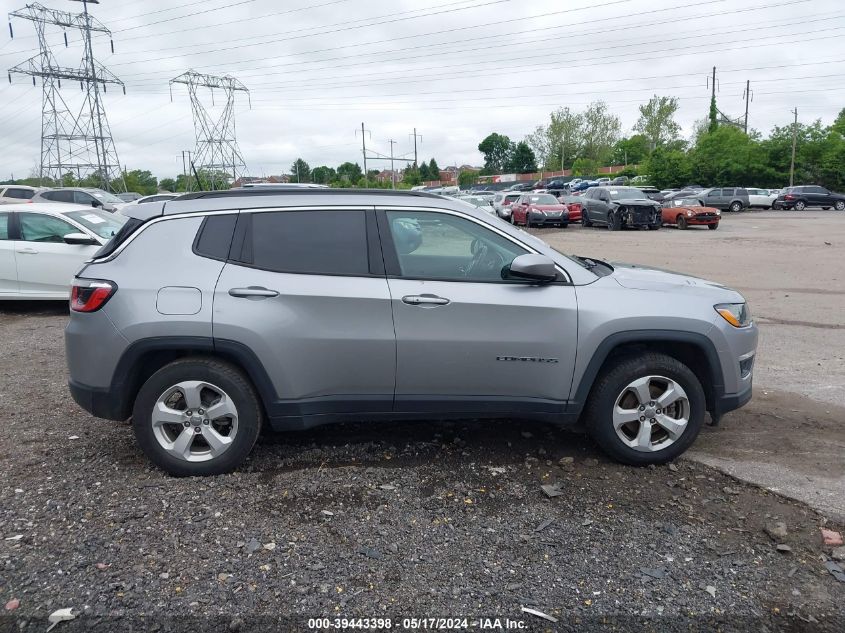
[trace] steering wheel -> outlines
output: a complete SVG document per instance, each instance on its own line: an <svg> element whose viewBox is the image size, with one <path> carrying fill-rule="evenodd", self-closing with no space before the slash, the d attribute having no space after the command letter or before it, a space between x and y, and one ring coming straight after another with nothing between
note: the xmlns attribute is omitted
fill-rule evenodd
<svg viewBox="0 0 845 633"><path fill-rule="evenodd" d="M485 273L498 273L505 264L505 260L501 254L492 248L485 242L478 239L473 239L470 250L474 257L464 272L464 277L469 277L474 273L478 272Z"/></svg>

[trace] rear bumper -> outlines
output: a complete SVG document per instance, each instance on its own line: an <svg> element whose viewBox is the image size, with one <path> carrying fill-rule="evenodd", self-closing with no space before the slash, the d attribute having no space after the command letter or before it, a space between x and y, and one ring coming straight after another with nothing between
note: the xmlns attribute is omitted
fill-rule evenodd
<svg viewBox="0 0 845 633"><path fill-rule="evenodd" d="M113 395L109 389L95 388L69 380L68 384L72 397L77 404L95 417L121 421L125 420L128 416L124 414L125 408Z"/></svg>

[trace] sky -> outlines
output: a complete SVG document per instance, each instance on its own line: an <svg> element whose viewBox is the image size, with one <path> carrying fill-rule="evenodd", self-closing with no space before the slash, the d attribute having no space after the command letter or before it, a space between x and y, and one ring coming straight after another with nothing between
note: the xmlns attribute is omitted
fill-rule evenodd
<svg viewBox="0 0 845 633"><path fill-rule="evenodd" d="M717 100L720 110L733 117L744 116L746 80L750 80L749 126L766 134L773 126L790 124L796 106L801 121L831 122L843 106L845 62L845 4L837 0L428 0L126 0L102 0L89 11L112 31L113 55L106 35L93 38L95 58L125 83L126 95L114 87L103 98L119 160L128 169L149 169L161 179L182 172L182 150L194 150L195 138L190 100L185 86L168 82L188 70L237 77L250 91L236 95L235 120L239 145L251 176L287 173L298 156L313 166L362 161L360 127L365 122L367 150L388 155L392 138L395 156L413 157L413 131L416 127L420 160L436 159L441 167L452 164L484 164L477 144L492 131L520 141L560 106L580 110L593 101L605 100L628 136L638 117L638 106L654 95L679 97L677 119L688 137L695 121L708 116L711 67L717 66ZM12 74L12 83L0 82L0 178L28 176L39 164L42 94L27 75ZM39 52L33 22L14 18L14 38L0 31L0 67L7 70ZM61 27L48 27L48 39L61 64L78 65L82 55L79 32L68 32L69 48L65 48ZM213 118L221 113L221 93L201 92ZM48 8L79 12L81 4L67 0L40 0ZM65 83L61 93L70 104L81 103L79 87ZM22 8L27 0L0 0L2 14ZM368 168L389 168L388 161L369 161Z"/></svg>

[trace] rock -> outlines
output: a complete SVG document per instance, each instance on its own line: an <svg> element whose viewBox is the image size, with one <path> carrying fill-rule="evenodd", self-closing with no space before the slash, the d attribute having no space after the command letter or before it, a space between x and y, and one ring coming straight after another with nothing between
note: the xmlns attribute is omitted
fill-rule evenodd
<svg viewBox="0 0 845 633"><path fill-rule="evenodd" d="M842 535L838 532L824 528L820 528L823 540L824 546L843 546L843 539Z"/></svg>
<svg viewBox="0 0 845 633"><path fill-rule="evenodd" d="M544 484L540 487L546 495L551 498L563 495L563 491L561 491L557 485Z"/></svg>
<svg viewBox="0 0 845 633"><path fill-rule="evenodd" d="M841 561L845 561L845 546L840 546L833 549L831 555L834 560Z"/></svg>
<svg viewBox="0 0 845 633"><path fill-rule="evenodd" d="M559 465L563 466L570 465L574 464L574 457L568 456L564 457L562 457L558 462Z"/></svg>
<svg viewBox="0 0 845 633"><path fill-rule="evenodd" d="M599 463L598 459L594 458L589 458L584 462L589 466L597 466Z"/></svg>
<svg viewBox="0 0 845 633"><path fill-rule="evenodd" d="M783 553L787 553L792 551L792 549L789 545L783 544L779 544L776 546L776 550Z"/></svg>
<svg viewBox="0 0 845 633"><path fill-rule="evenodd" d="M270 543L265 543L262 548L268 551L272 551L275 550L276 546L276 542L268 542Z"/></svg>
<svg viewBox="0 0 845 633"><path fill-rule="evenodd" d="M109 569L110 565L100 562L99 562L95 564L96 569L101 570Z"/></svg>
<svg viewBox="0 0 845 633"><path fill-rule="evenodd" d="M726 486L722 488L722 490L725 494L732 495L738 495L740 494L740 490L729 486Z"/></svg>
<svg viewBox="0 0 845 633"><path fill-rule="evenodd" d="M533 434L531 432L527 431L523 431L521 434L523 438L528 439L532 438L533 436Z"/></svg>
<svg viewBox="0 0 845 633"><path fill-rule="evenodd" d="M331 517L334 516L334 513L328 510L321 510L321 514L327 517Z"/></svg>
<svg viewBox="0 0 845 633"><path fill-rule="evenodd" d="M679 469L678 466L673 463L669 463L671 464L668 464L668 469L673 472L678 472Z"/></svg>
<svg viewBox="0 0 845 633"><path fill-rule="evenodd" d="M666 577L667 573L664 568L657 568L653 569L647 568L641 568L640 572L645 576L656 579L662 579Z"/></svg>
<svg viewBox="0 0 845 633"><path fill-rule="evenodd" d="M773 522L771 523L767 523L764 528L765 533L773 540L777 542L782 542L788 535L787 525L783 522Z"/></svg>
<svg viewBox="0 0 845 633"><path fill-rule="evenodd" d="M840 565L832 561L827 561L825 564L826 569L840 582L845 582L845 572Z"/></svg>
<svg viewBox="0 0 845 633"><path fill-rule="evenodd" d="M7 602L5 606L5 610L10 611L16 610L20 605L20 601L18 599L14 598Z"/></svg>
<svg viewBox="0 0 845 633"><path fill-rule="evenodd" d="M236 632L242 629L244 623L242 619L238 618L235 618L230 621L229 626L229 631Z"/></svg>
<svg viewBox="0 0 845 633"><path fill-rule="evenodd" d="M250 554L258 551L262 547L261 543L254 538L252 538L245 546L247 550Z"/></svg>
<svg viewBox="0 0 845 633"><path fill-rule="evenodd" d="M387 491L391 491L396 489L396 487L392 485L388 484L384 484L379 486L380 489Z"/></svg>
<svg viewBox="0 0 845 633"><path fill-rule="evenodd" d="M357 551L362 554L369 558L379 560L383 560L383 554L379 551L375 549L365 546L360 546Z"/></svg>
<svg viewBox="0 0 845 633"><path fill-rule="evenodd" d="M165 580L169 579L170 575L168 572L163 572L159 574L159 578Z"/></svg>
<svg viewBox="0 0 845 633"><path fill-rule="evenodd" d="M713 585L708 585L705 587L705 591L714 598L716 597L716 589Z"/></svg>

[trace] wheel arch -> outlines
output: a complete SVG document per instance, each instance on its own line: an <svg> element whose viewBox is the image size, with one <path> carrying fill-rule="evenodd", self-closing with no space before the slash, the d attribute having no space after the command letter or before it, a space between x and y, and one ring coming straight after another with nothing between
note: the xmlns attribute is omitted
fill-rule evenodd
<svg viewBox="0 0 845 633"><path fill-rule="evenodd" d="M646 351L663 353L685 364L696 375L705 393L707 411L714 411L718 400L724 393L724 380L720 360L714 345L705 335L695 332L664 330L639 330L614 333L604 339L597 348L577 384L573 384L570 413L580 414L588 400L593 387L601 373L619 359L639 355Z"/></svg>
<svg viewBox="0 0 845 633"><path fill-rule="evenodd" d="M111 385L108 391L111 403L109 407L111 415L103 416L118 420L126 420L130 415L140 388L155 372L175 360L192 356L218 359L229 363L245 372L256 390L266 413L267 404L276 400L276 391L264 368L253 351L241 343L207 337L157 337L135 341L127 348L118 362Z"/></svg>

